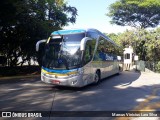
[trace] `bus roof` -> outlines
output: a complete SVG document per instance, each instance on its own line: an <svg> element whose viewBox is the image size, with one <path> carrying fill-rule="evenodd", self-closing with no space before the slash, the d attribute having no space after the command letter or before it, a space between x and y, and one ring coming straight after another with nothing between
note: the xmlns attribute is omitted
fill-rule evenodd
<svg viewBox="0 0 160 120"><path fill-rule="evenodd" d="M95 32L103 37L109 41L113 44L119 47L116 43L104 34L99 31L99 30L92 28L88 28L86 29L75 29L61 30L55 31L50 34L53 35L63 35L72 34L85 33L89 31L91 32Z"/></svg>
<svg viewBox="0 0 160 120"><path fill-rule="evenodd" d="M51 36L52 35L64 35L71 34L84 33L87 31L83 29L71 29L69 30L60 30L52 32Z"/></svg>

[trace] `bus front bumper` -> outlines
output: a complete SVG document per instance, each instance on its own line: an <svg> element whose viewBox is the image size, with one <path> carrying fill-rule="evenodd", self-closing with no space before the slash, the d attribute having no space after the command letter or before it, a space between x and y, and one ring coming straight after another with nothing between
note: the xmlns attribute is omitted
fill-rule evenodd
<svg viewBox="0 0 160 120"><path fill-rule="evenodd" d="M43 73L41 73L41 80L46 83L55 85L59 86L63 86L76 87L80 87L84 86L82 78L83 79L82 75L83 76L84 75L79 74L74 76L61 77L55 78L54 76Z"/></svg>

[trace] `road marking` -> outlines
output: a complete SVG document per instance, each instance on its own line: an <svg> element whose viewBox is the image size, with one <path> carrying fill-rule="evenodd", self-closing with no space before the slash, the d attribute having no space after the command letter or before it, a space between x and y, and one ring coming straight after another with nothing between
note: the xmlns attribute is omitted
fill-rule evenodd
<svg viewBox="0 0 160 120"><path fill-rule="evenodd" d="M132 110L130 111L140 111L138 112L145 111L153 111L153 112L157 110L155 109L160 109L160 102L150 102L154 99L157 98L158 95L157 94L160 89L160 88L154 88L151 95L150 95L145 99L141 102L140 102L138 106L137 106ZM115 118L115 120L132 120L135 118L133 117L119 117Z"/></svg>
<svg viewBox="0 0 160 120"><path fill-rule="evenodd" d="M133 109L136 111L141 111L146 110L153 111L158 108L160 108L160 103L159 105L160 102L152 102L150 101L156 98L157 98L157 94L160 89L160 88L154 88L152 94L150 95L143 101L137 106Z"/></svg>

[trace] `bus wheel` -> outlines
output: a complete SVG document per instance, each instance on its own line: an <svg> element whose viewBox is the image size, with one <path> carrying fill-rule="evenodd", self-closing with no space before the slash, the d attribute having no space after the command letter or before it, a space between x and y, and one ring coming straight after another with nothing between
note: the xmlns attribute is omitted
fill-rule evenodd
<svg viewBox="0 0 160 120"><path fill-rule="evenodd" d="M100 76L98 70L95 74L94 79L94 83L97 84L98 84L99 80L100 80Z"/></svg>

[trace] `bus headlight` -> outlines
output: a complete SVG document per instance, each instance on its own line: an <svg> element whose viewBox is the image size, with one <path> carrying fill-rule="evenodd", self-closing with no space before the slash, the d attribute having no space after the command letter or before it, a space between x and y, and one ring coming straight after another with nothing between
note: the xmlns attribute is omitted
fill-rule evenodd
<svg viewBox="0 0 160 120"><path fill-rule="evenodd" d="M83 74L84 72L84 70L82 68L78 70L78 74Z"/></svg>
<svg viewBox="0 0 160 120"><path fill-rule="evenodd" d="M71 76L74 77L72 76L77 76L83 74L84 72L84 70L82 69L78 69L76 73L74 74L69 75Z"/></svg>

